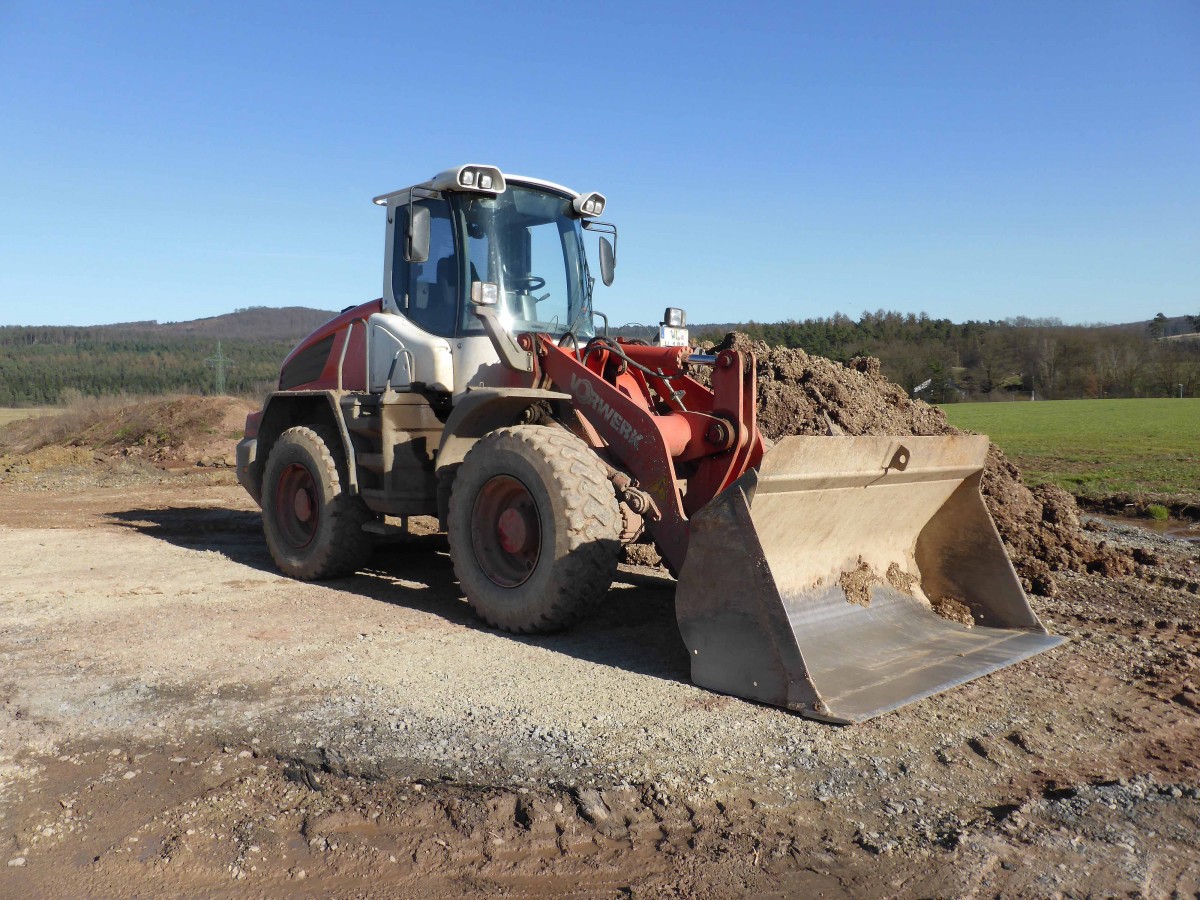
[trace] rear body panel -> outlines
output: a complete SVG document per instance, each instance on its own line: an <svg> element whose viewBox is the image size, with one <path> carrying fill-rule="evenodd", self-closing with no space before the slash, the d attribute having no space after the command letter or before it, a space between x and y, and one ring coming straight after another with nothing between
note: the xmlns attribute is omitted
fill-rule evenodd
<svg viewBox="0 0 1200 900"><path fill-rule="evenodd" d="M380 310L381 301L374 300L348 310L335 317L308 336L290 353L281 366L279 390L336 390L367 391L366 362L366 319Z"/></svg>

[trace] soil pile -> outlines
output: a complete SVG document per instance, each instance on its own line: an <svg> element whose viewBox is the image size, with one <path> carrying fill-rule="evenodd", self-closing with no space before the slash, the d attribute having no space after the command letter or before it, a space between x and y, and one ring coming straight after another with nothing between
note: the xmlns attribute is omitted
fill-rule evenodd
<svg viewBox="0 0 1200 900"><path fill-rule="evenodd" d="M132 400L125 398L88 398L77 401L57 414L13 422L0 430L0 458L15 464L32 464L31 460L49 460L55 449L74 452L71 463L82 464L91 453L79 454L84 448L115 456L140 458L157 464L234 466L235 445L242 432L246 414L254 408L247 400L229 397L176 396Z"/></svg>
<svg viewBox="0 0 1200 900"><path fill-rule="evenodd" d="M949 424L941 411L919 400L912 400L904 389L882 377L879 360L860 356L846 365L796 349L773 347L737 332L729 334L716 349L735 348L754 352L757 364L758 424L763 434L772 441L788 435L939 435L963 433ZM1030 489L1021 482L1019 471L995 445L990 447L982 485L985 501L1027 591L1046 596L1056 595L1051 571L1088 571L1114 576L1132 573L1134 561L1124 552L1085 537L1073 497L1057 487L1045 485Z"/></svg>
<svg viewBox="0 0 1200 900"><path fill-rule="evenodd" d="M53 469L74 466L88 466L93 462L94 456L93 452L85 448L77 447L65 447L50 445L26 454L0 454L0 476L12 472L27 472L38 473Z"/></svg>

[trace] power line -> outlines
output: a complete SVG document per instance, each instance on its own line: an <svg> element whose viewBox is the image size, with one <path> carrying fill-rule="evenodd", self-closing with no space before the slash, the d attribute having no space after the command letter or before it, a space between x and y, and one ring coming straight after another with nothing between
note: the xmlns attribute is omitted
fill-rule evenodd
<svg viewBox="0 0 1200 900"><path fill-rule="evenodd" d="M226 389L226 370L234 367L233 360L225 356L222 351L220 342L218 341L215 355L206 359L205 363L215 369L215 384L216 394L223 395Z"/></svg>

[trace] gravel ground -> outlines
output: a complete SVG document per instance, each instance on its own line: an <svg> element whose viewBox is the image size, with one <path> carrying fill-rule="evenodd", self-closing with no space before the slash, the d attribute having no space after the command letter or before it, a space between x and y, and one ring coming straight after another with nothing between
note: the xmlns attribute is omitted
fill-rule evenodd
<svg viewBox="0 0 1200 900"><path fill-rule="evenodd" d="M368 568L351 578L315 585L284 580L270 566L257 512L224 469L170 475L81 461L73 468L11 473L0 482L0 661L0 893L33 895L284 896L298 892L343 896L742 896L1189 895L1200 891L1200 714L1197 640L1200 562L1196 546L1123 526L1090 523L1089 539L1117 544L1144 561L1125 577L1056 572L1057 598L1035 598L1038 614L1068 645L861 726L836 728L694 687L673 618L673 581L656 569L628 566L599 614L562 636L514 637L483 627L458 594L443 538L419 522L410 539L378 548Z"/></svg>

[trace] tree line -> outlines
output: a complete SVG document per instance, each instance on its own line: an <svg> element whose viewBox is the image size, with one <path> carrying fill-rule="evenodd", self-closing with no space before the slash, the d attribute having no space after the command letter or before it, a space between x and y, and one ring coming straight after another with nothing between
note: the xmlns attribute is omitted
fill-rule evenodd
<svg viewBox="0 0 1200 900"><path fill-rule="evenodd" d="M793 347L844 362L856 356L877 356L886 377L932 402L1026 398L1147 397L1200 396L1200 316L1168 318L1161 313L1146 323L1127 325L1065 325L1056 319L1017 318L999 321L957 323L928 316L879 310L862 313L856 321L845 315L770 323L725 323L693 327L694 338L719 340L727 331L738 330L771 344ZM303 334L330 313L297 309L274 311L287 317L273 332L269 324L272 311L257 308L206 321L200 334L192 323L131 323L120 326L0 326L0 406L52 405L67 393L94 396L117 394L214 393L217 379L209 360L216 352L215 330L221 333L222 352L235 363L226 373L226 392L259 397L275 384L281 362ZM250 313L255 327L237 337L235 325Z"/></svg>
<svg viewBox="0 0 1200 900"><path fill-rule="evenodd" d="M1026 398L1049 399L1120 397L1200 396L1200 316L1170 318L1160 313L1148 323L1127 325L1065 325L1058 319L1017 318L1000 321L955 323L947 319L879 310L864 313L856 320L844 315L764 324L755 322L700 326L696 336L715 340L729 330L738 330L771 344L797 348L846 363L855 356L877 356L884 376L932 402Z"/></svg>
<svg viewBox="0 0 1200 900"><path fill-rule="evenodd" d="M225 392L260 397L277 383L279 365L300 339L337 314L331 311L299 307L249 307L218 316L178 322L145 321L93 326L0 326L0 406L53 405L67 396L98 396L120 394L215 393L218 375L209 361L216 353L219 340L222 354L234 363L225 370Z"/></svg>
<svg viewBox="0 0 1200 900"><path fill-rule="evenodd" d="M96 329L9 327L0 327L0 406L54 405L66 394L92 396L123 394L215 393L216 380L214 368L206 362L216 351L216 343L210 339L186 336L160 335L119 336ZM221 340L222 353L234 362L225 375L226 393L259 396L277 381L279 365L294 345L295 341L234 339Z"/></svg>

